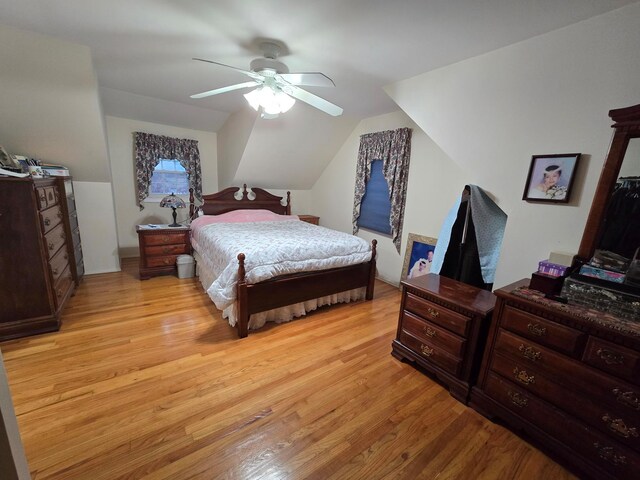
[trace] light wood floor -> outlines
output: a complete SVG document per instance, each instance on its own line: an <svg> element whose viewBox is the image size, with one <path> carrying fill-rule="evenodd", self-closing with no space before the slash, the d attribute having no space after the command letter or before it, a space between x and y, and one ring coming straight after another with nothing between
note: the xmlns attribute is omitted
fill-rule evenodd
<svg viewBox="0 0 640 480"><path fill-rule="evenodd" d="M287 324L268 327L239 341L195 280L160 277L141 282L137 278L137 262L124 261L122 273L87 276L64 312L62 329L56 333L1 343L26 454L34 479L248 479L357 478L564 479L573 477L530 445L451 398L446 390L408 364L397 361L390 354L390 345L395 333L400 296L398 290L378 281L374 301L329 307Z"/></svg>

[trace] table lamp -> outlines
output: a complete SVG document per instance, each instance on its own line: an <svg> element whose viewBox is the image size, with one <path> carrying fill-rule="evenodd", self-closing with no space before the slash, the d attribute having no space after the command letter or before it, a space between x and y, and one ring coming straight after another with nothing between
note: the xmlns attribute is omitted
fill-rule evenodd
<svg viewBox="0 0 640 480"><path fill-rule="evenodd" d="M173 217L173 223L167 226L172 227L180 227L181 225L177 223L176 218L177 217L176 210L178 208L185 208L186 206L185 202L181 198L176 196L173 192L172 194L164 197L160 202L159 207L169 207L173 209L172 215Z"/></svg>

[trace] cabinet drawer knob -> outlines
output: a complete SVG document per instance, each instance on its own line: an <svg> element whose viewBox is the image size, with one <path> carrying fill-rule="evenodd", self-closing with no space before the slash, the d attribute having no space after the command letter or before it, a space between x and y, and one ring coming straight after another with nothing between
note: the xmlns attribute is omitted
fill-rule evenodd
<svg viewBox="0 0 640 480"><path fill-rule="evenodd" d="M527 326L528 331L532 334L538 336L546 336L547 331L546 327L544 327L538 324L529 323Z"/></svg>
<svg viewBox="0 0 640 480"><path fill-rule="evenodd" d="M43 193L41 196L40 194L40 200L42 203L46 203L46 197Z"/></svg>
<svg viewBox="0 0 640 480"><path fill-rule="evenodd" d="M631 391L623 391L619 388L615 388L611 391L616 397L617 401L636 410L640 410L640 400L638 396L635 392Z"/></svg>
<svg viewBox="0 0 640 480"><path fill-rule="evenodd" d="M163 262L166 266L167 265L171 264L171 263L170 259L164 259Z"/></svg>
<svg viewBox="0 0 640 480"><path fill-rule="evenodd" d="M421 344L421 351L424 356L429 357L433 355L434 351L433 349L423 344Z"/></svg>
<svg viewBox="0 0 640 480"><path fill-rule="evenodd" d="M49 250L53 250L55 248L55 244L53 242L49 242L48 245Z"/></svg>
<svg viewBox="0 0 640 480"><path fill-rule="evenodd" d="M62 289L58 289L57 292L57 296L60 297L64 294L62 293L64 293Z"/></svg>
<svg viewBox="0 0 640 480"><path fill-rule="evenodd" d="M509 390L508 395L512 403L520 408L526 407L528 404L528 399L523 395L518 392L516 392Z"/></svg>
<svg viewBox="0 0 640 480"><path fill-rule="evenodd" d="M516 366L513 371L514 375L514 378L520 382L521 383L526 385L535 383L535 376L531 375L530 375L524 370L519 370Z"/></svg>
<svg viewBox="0 0 640 480"><path fill-rule="evenodd" d="M608 365L622 365L624 362L624 355L616 353L609 350L600 348L596 352L600 359L601 359Z"/></svg>
<svg viewBox="0 0 640 480"><path fill-rule="evenodd" d="M51 220L49 218L45 218L43 223L44 223L45 226L49 226L51 224Z"/></svg>
<svg viewBox="0 0 640 480"><path fill-rule="evenodd" d="M436 336L437 332L433 329L427 326L426 325L423 329L425 335L426 335L431 338L435 336Z"/></svg>
<svg viewBox="0 0 640 480"><path fill-rule="evenodd" d="M636 427L628 427L625 423L622 418L613 419L607 412L602 418L602 419L606 426L613 432L625 438L634 437L639 437Z"/></svg>
<svg viewBox="0 0 640 480"><path fill-rule="evenodd" d="M52 272L53 274L54 275L58 275L59 270L57 269L59 268L55 268L55 270L54 268Z"/></svg>
<svg viewBox="0 0 640 480"><path fill-rule="evenodd" d="M431 308L427 308L427 311L430 316L436 318L439 316L439 312L438 311Z"/></svg>
<svg viewBox="0 0 640 480"><path fill-rule="evenodd" d="M172 249L170 248L172 247L164 247L162 251L166 254L170 253Z"/></svg>
<svg viewBox="0 0 640 480"><path fill-rule="evenodd" d="M626 465L627 461L626 456L616 453L612 447L604 446L597 442L594 442L594 446L597 451L599 456L603 459L609 462L614 465Z"/></svg>
<svg viewBox="0 0 640 480"><path fill-rule="evenodd" d="M530 346L525 346L524 344L520 344L519 348L518 349L522 354L524 357L530 360L535 361L539 360L541 355L541 352L536 350Z"/></svg>
<svg viewBox="0 0 640 480"><path fill-rule="evenodd" d="M163 236L162 238L162 242L164 243L168 243L170 239L168 236Z"/></svg>

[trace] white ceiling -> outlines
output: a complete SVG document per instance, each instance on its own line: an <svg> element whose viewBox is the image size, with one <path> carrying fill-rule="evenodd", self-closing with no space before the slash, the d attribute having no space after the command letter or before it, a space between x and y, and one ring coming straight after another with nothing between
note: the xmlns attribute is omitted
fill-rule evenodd
<svg viewBox="0 0 640 480"><path fill-rule="evenodd" d="M191 57L200 57L247 69L250 61L261 54L255 47L257 38L272 38L284 41L290 53L282 58L291 71L321 71L334 80L336 88L307 87L311 91L343 107L346 115L361 118L389 112L398 108L382 90L383 86L553 30L637 1L626 0L340 0L0 0L1 23L45 34L91 47L106 113L155 122L154 115L168 119L161 122L207 130L218 130L229 114L247 106L239 91L199 100L189 99L191 94L245 81L246 77L235 71L214 65L192 61Z"/></svg>

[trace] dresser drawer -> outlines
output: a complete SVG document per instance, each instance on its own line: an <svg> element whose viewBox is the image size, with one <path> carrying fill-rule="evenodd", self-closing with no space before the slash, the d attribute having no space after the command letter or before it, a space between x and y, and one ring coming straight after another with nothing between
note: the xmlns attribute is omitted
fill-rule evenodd
<svg viewBox="0 0 640 480"><path fill-rule="evenodd" d="M505 328L537 342L573 356L578 356L585 341L588 335L573 329L538 317L508 306L505 306L501 322L501 325Z"/></svg>
<svg viewBox="0 0 640 480"><path fill-rule="evenodd" d="M36 190L36 194L38 201L38 205L40 209L41 210L42 210L46 209L48 205L47 202L47 196L46 187L38 187Z"/></svg>
<svg viewBox="0 0 640 480"><path fill-rule="evenodd" d="M170 233L154 234L145 234L144 239L145 246L158 245L185 244L188 244L189 238L189 231L183 232Z"/></svg>
<svg viewBox="0 0 640 480"><path fill-rule="evenodd" d="M452 356L436 345L427 342L423 342L404 331L400 334L400 340L402 344L414 352L420 357L440 367L444 370L458 376L462 362L461 359Z"/></svg>
<svg viewBox="0 0 640 480"><path fill-rule="evenodd" d="M52 206L58 204L59 197L58 195L58 191L57 187L53 186L48 186L50 187L44 187L44 191L46 198L47 206Z"/></svg>
<svg viewBox="0 0 640 480"><path fill-rule="evenodd" d="M627 379L636 384L640 383L640 354L632 350L594 337L590 337L587 343L583 359L587 363L600 369L611 373L619 377Z"/></svg>
<svg viewBox="0 0 640 480"><path fill-rule="evenodd" d="M68 265L68 254L66 249L63 248L58 251L50 262L50 267L52 275L54 282L60 277Z"/></svg>
<svg viewBox="0 0 640 480"><path fill-rule="evenodd" d="M407 292L404 306L405 309L427 320L463 337L467 337L470 318L451 311L439 305L433 303Z"/></svg>
<svg viewBox="0 0 640 480"><path fill-rule="evenodd" d="M61 222L63 214L62 213L59 205L55 205L54 207L48 208L40 213L41 218L44 232L47 232Z"/></svg>
<svg viewBox="0 0 640 480"><path fill-rule="evenodd" d="M60 308L69 291L73 286L73 282L72 275L69 268L66 268L54 284L54 293L56 300L56 308Z"/></svg>
<svg viewBox="0 0 640 480"><path fill-rule="evenodd" d="M595 402L608 404L615 407L623 404L623 409L640 414L640 389L623 381L605 374L579 361L571 359L535 343L504 330L500 329L498 333L495 345L495 352L518 361L528 370L532 369L543 372L548 375L556 382L569 388L575 388L579 389Z"/></svg>
<svg viewBox="0 0 640 480"><path fill-rule="evenodd" d="M630 447L640 451L640 415L627 409L620 405L613 407L603 405L578 391L564 384L556 383L541 371L528 365L500 355L495 355L492 365L492 371L522 388L558 407L570 415L574 415L589 424L616 440Z"/></svg>
<svg viewBox="0 0 640 480"><path fill-rule="evenodd" d="M59 224L59 225L55 227L45 235L45 243L49 258L51 259L65 243L66 237L64 230L63 224Z"/></svg>
<svg viewBox="0 0 640 480"><path fill-rule="evenodd" d="M177 255L189 253L189 247L185 244L177 244L173 245L145 246L145 254L149 256L172 255Z"/></svg>
<svg viewBox="0 0 640 480"><path fill-rule="evenodd" d="M508 381L504 380L493 374L488 374L485 393L506 408L536 427L551 435L564 444L569 445L599 467L611 473L618 478L636 478L640 463L637 455L614 440L575 420L540 399Z"/></svg>
<svg viewBox="0 0 640 480"><path fill-rule="evenodd" d="M428 342L441 348L448 353L455 357L462 357L466 341L464 339L453 334L444 329L409 312L404 311L402 321L402 329L421 341Z"/></svg>
<svg viewBox="0 0 640 480"><path fill-rule="evenodd" d="M152 256L146 257L144 262L146 267L176 266L177 255L168 255L166 256Z"/></svg>
<svg viewBox="0 0 640 480"><path fill-rule="evenodd" d="M78 220L77 213L76 211L69 213L69 216L70 230L73 231L77 229L79 225Z"/></svg>

